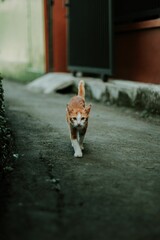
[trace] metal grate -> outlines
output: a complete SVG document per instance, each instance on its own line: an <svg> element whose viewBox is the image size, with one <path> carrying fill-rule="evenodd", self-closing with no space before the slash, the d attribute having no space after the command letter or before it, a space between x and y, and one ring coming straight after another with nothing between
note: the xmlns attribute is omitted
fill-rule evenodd
<svg viewBox="0 0 160 240"><path fill-rule="evenodd" d="M116 22L133 22L141 20L146 20L158 18L160 17L160 0L147 0L143 1L137 0L132 1L124 0L115 0L114 4L115 6L115 18Z"/></svg>
<svg viewBox="0 0 160 240"><path fill-rule="evenodd" d="M111 1L105 0L70 0L69 5L69 56L68 54L69 69L72 70L85 72L104 73L110 75L112 71L112 16Z"/></svg>

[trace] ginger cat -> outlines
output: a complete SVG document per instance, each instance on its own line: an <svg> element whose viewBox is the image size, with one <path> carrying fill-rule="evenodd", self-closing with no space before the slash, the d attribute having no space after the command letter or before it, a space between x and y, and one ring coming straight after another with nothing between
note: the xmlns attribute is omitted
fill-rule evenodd
<svg viewBox="0 0 160 240"><path fill-rule="evenodd" d="M66 114L67 121L69 126L71 142L72 146L74 150L74 156L77 157L81 157L83 156L82 151L84 149L83 144L84 136L85 136L88 125L88 121L89 115L91 108L91 104L87 106L85 106L85 93L84 82L82 79L79 83L78 88L78 95L73 97L67 105Z"/></svg>

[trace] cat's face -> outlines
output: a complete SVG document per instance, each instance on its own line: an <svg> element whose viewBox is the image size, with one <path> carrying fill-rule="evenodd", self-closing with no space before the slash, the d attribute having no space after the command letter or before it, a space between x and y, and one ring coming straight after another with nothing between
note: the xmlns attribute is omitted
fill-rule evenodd
<svg viewBox="0 0 160 240"><path fill-rule="evenodd" d="M89 105L89 106L83 109L76 110L68 108L67 109L69 115L69 119L72 126L77 128L81 128L85 127L86 123L87 124L89 116L90 108L91 110L91 105Z"/></svg>

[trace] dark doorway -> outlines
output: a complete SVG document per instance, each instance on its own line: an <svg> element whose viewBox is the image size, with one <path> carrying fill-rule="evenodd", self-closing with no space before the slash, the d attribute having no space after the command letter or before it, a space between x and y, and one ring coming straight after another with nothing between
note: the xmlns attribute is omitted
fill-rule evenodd
<svg viewBox="0 0 160 240"><path fill-rule="evenodd" d="M68 67L70 71L75 72L79 71L86 73L94 73L108 76L112 75L113 68L112 59L112 21L112 1L110 0L76 0L69 0L67 6L69 7L68 16L69 27L68 32Z"/></svg>

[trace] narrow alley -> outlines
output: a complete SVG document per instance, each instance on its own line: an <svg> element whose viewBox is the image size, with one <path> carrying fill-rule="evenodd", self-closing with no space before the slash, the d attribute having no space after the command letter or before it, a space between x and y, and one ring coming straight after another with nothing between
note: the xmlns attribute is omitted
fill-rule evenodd
<svg viewBox="0 0 160 240"><path fill-rule="evenodd" d="M82 240L121 240L153 240L160 239L160 190L159 186L160 180L160 144L159 123L141 118L130 110L93 103L88 130L85 141L85 149L83 158L78 159L73 157L73 151L70 144L68 129L65 118L65 111L66 105L72 95L68 94L64 95L56 94L45 95L38 93L30 93L24 85L4 80L4 84L7 113L12 129L16 143L16 151L17 157L14 169L10 177L10 183L7 190L9 198L5 200L1 199L1 207L2 213L0 217L0 239L13 240Z"/></svg>

